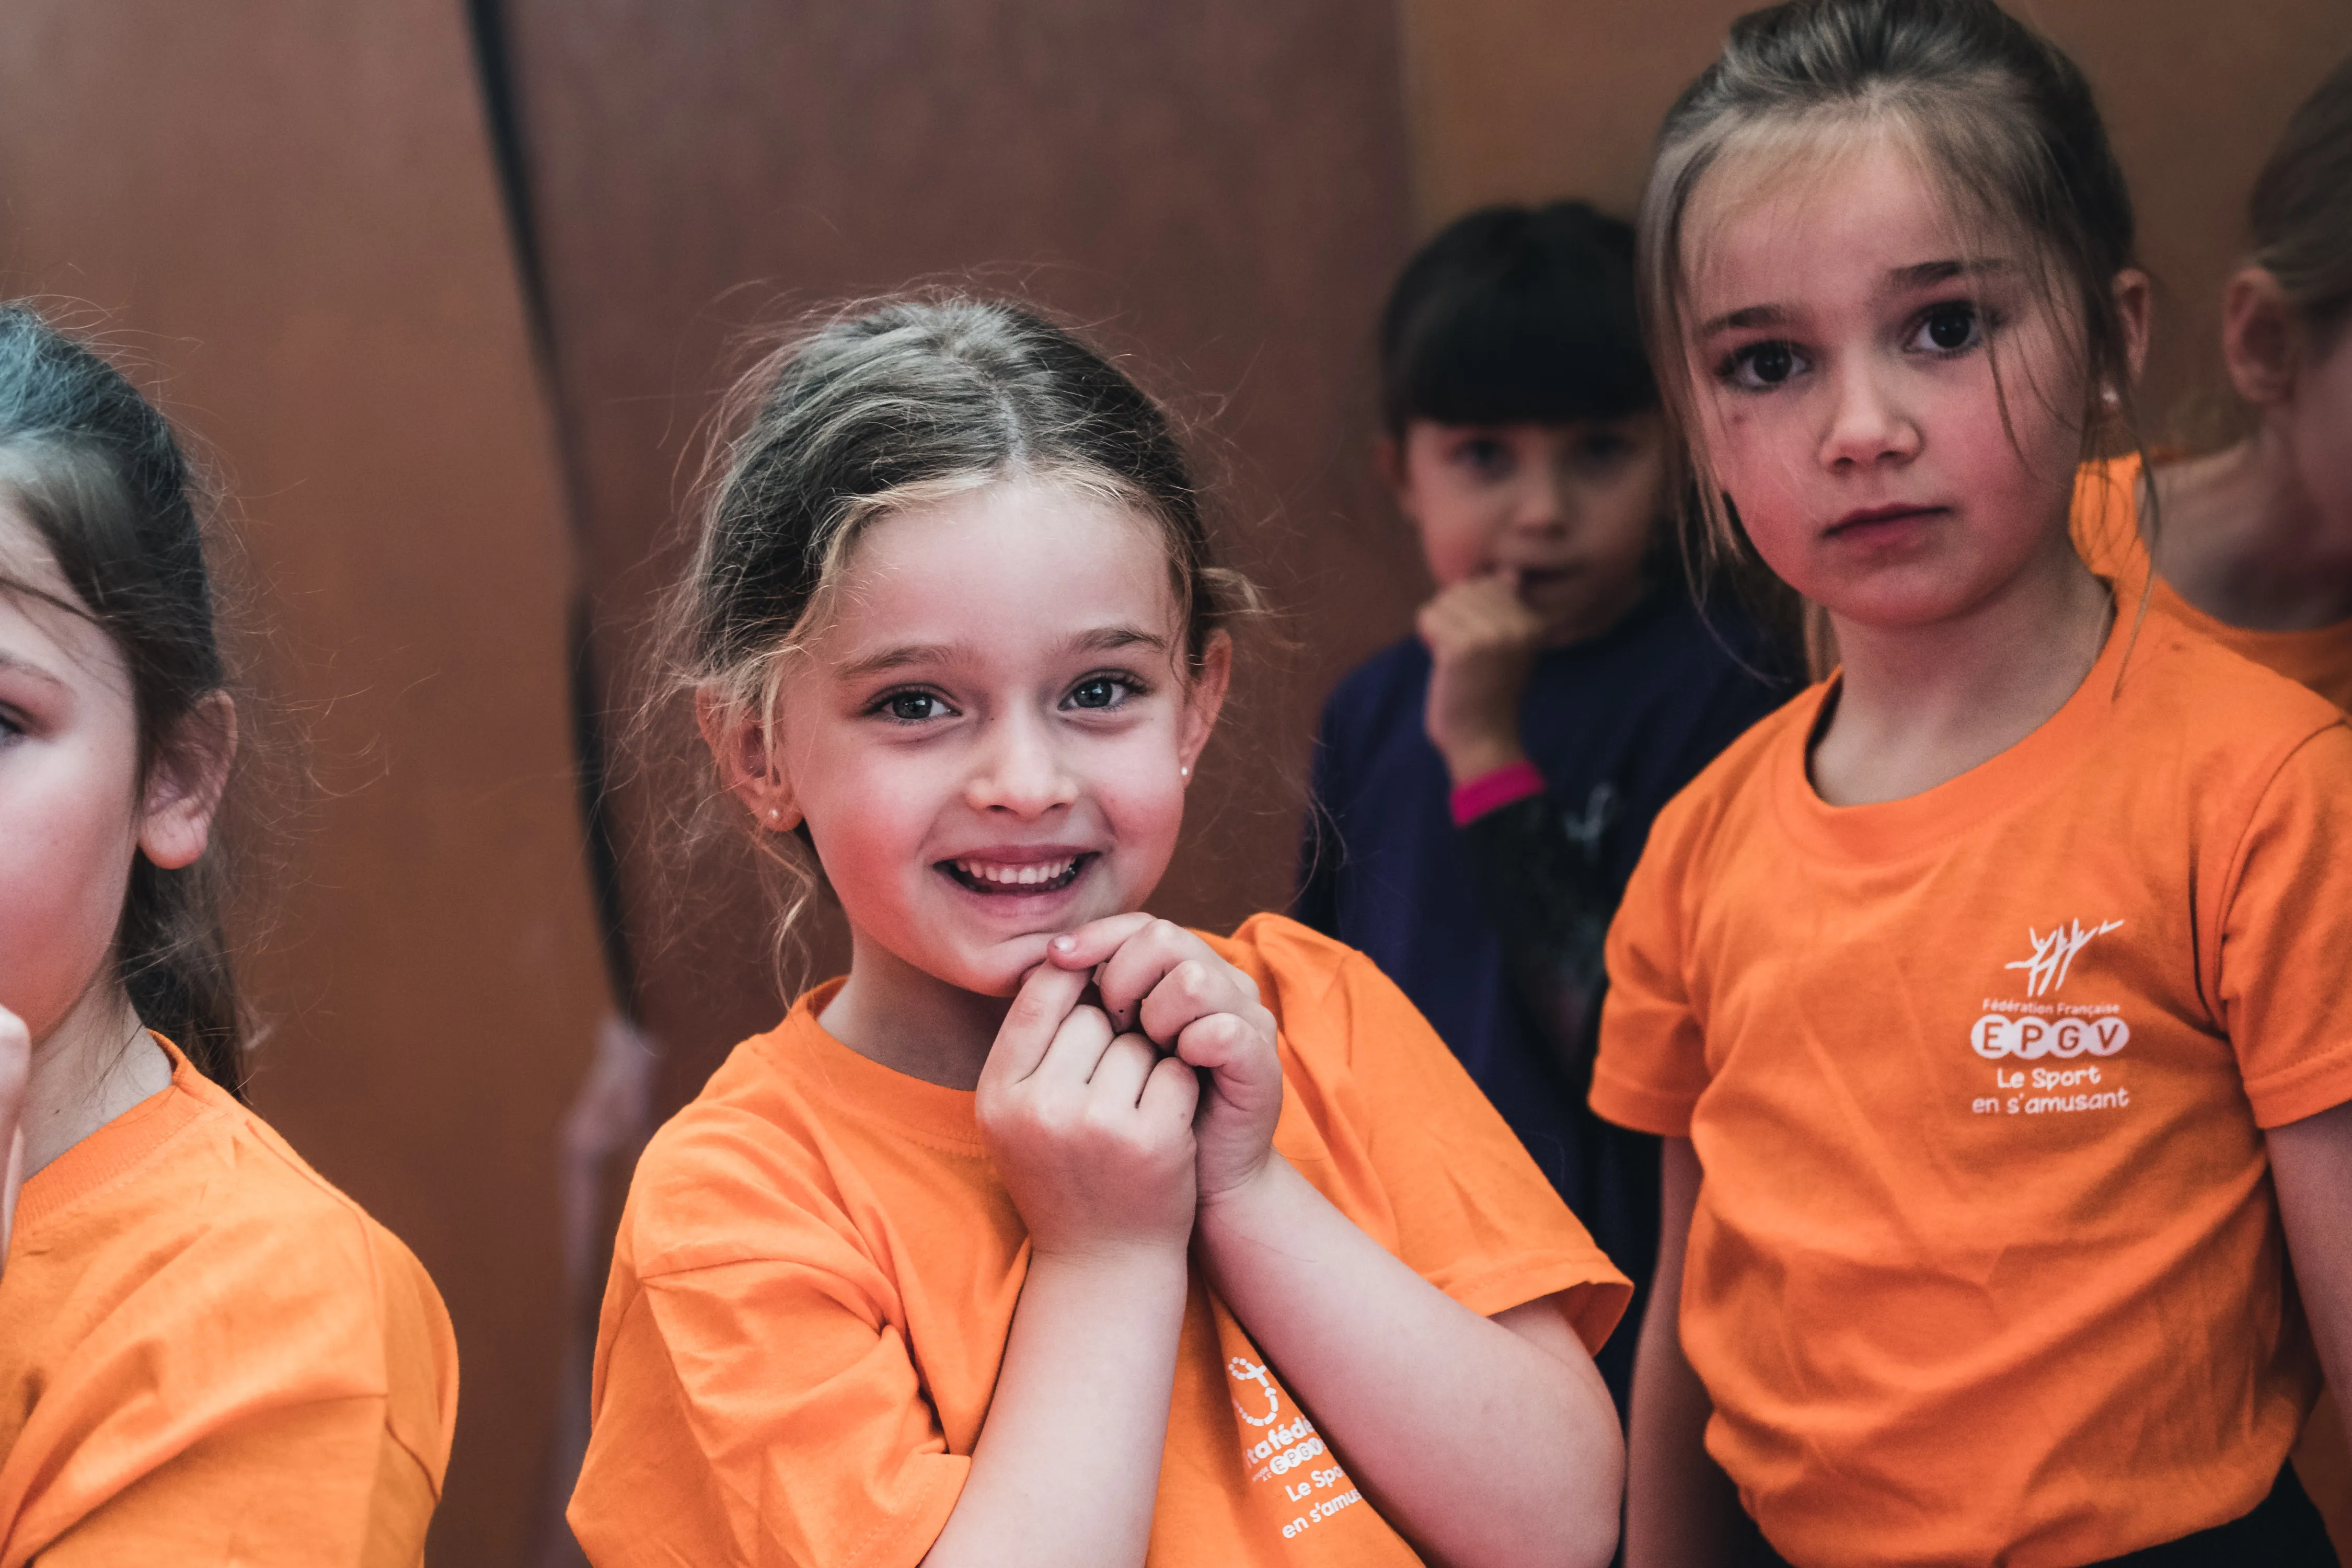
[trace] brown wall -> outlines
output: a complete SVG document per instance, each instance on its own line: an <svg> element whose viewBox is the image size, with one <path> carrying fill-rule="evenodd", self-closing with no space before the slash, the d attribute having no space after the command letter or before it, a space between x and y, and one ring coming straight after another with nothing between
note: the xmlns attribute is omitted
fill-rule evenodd
<svg viewBox="0 0 2352 1568"><path fill-rule="evenodd" d="M780 296L803 304L974 271L1094 322L1205 419L1207 444L1234 458L1232 553L1295 611L1305 670L1292 686L1261 664L1223 752L1206 767L1192 842L1157 902L1177 917L1223 925L1287 897L1309 706L1331 676L1402 623L1415 584L1402 538L1383 523L1368 462L1370 321L1408 237L1404 143L1393 43L1385 15L1348 2L887 0L854 6L683 0L514 0L510 34L567 428L584 483L603 652L617 670L636 662L634 626L672 557L645 564L675 525L683 467L736 328L778 318ZM731 1042L778 1016L758 903L741 869L711 871L693 884L689 947L665 947L646 827L652 791L625 793L625 875L648 1023L672 1056L663 1102L688 1096Z"/></svg>
<svg viewBox="0 0 2352 1568"><path fill-rule="evenodd" d="M581 872L565 713L562 613L572 574L547 422L533 379L460 11L433 0L324 5L274 0L18 0L0 10L0 255L8 289L51 291L101 307L175 414L215 449L231 486L263 613L281 636L264 679L310 725L321 779L280 905L284 940L248 973L272 1031L258 1057L257 1106L313 1163L409 1243L442 1287L462 1344L462 1421L432 1558L446 1568L520 1562L551 1413L562 1307L554 1192L556 1121L583 1067L604 992Z"/></svg>
<svg viewBox="0 0 2352 1568"><path fill-rule="evenodd" d="M2017 9L2075 55L2092 79L2138 205L2144 259L2164 287L2147 405L2160 417L2183 425L2216 371L2219 288L2241 255L2245 194L2289 111L2352 47L2352 9L2342 0L2250 0L2222 7L2202 0L2043 0ZM1630 215L1657 125L1676 93L1713 58L1728 21L1752 6L1744 0L1645 0L1643 5L1559 4L1554 0L1402 0L1416 202L1424 231L1482 202L1580 194Z"/></svg>

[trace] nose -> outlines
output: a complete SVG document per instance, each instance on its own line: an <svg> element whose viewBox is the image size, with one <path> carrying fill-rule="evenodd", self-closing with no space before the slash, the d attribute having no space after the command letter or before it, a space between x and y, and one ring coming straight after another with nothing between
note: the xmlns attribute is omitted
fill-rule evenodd
<svg viewBox="0 0 2352 1568"><path fill-rule="evenodd" d="M1864 363L1836 372L1830 423L1821 445L1820 459L1823 467L1834 470L1849 470L1886 462L1905 462L1916 456L1921 445L1918 425L1900 405L1876 368Z"/></svg>
<svg viewBox="0 0 2352 1568"><path fill-rule="evenodd" d="M991 721L964 787L966 802L974 811L1004 811L1030 820L1074 804L1077 783L1066 764L1045 717L1020 709Z"/></svg>
<svg viewBox="0 0 2352 1568"><path fill-rule="evenodd" d="M1530 463L1524 469L1513 500L1509 524L1511 531L1525 535L1551 536L1563 531L1572 525L1573 489L1558 463Z"/></svg>

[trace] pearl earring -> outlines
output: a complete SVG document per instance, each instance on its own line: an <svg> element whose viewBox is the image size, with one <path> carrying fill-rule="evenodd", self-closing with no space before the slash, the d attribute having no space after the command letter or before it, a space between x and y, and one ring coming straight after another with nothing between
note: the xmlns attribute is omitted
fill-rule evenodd
<svg viewBox="0 0 2352 1568"><path fill-rule="evenodd" d="M1189 779L1192 771L1189 764L1180 765L1180 777Z"/></svg>

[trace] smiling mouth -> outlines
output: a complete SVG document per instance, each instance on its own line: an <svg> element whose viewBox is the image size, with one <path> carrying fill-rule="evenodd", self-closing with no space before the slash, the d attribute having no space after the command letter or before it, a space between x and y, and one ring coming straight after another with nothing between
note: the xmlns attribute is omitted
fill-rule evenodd
<svg viewBox="0 0 2352 1568"><path fill-rule="evenodd" d="M1055 860L1015 864L967 858L937 862L937 868L966 889L988 895L1034 895L1055 892L1072 886L1091 861L1098 858L1098 852L1087 852Z"/></svg>

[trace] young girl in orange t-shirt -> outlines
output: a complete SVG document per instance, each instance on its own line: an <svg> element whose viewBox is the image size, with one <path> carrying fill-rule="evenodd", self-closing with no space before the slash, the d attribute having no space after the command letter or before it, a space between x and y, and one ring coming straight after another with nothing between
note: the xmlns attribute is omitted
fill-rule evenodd
<svg viewBox="0 0 2352 1568"><path fill-rule="evenodd" d="M221 919L223 858L211 840L238 737L192 475L168 424L114 368L19 304L0 306L0 1566L418 1563L451 1443L457 1366L449 1322L430 1280L403 1246L311 1171L241 1102L243 1031Z"/></svg>
<svg viewBox="0 0 2352 1568"><path fill-rule="evenodd" d="M2352 730L2324 700L2117 597L2074 551L2068 516L2076 466L2129 437L2149 289L2133 265L2130 204L2082 75L2060 51L1985 0L1804 0L1746 16L1664 126L1642 217L1653 352L1718 540L1752 549L1824 617L1842 668L1738 742L1659 817L1608 943L1610 986L1591 1100L1604 1116L1666 1138L1660 1266L1633 1394L1628 1556L1638 1565L1736 1561L1744 1510L1786 1562L1829 1565L2334 1562L2317 1518L2284 1463L2327 1369L2352 1375L2352 997L2339 981L2352 942Z"/></svg>
<svg viewBox="0 0 2352 1568"><path fill-rule="evenodd" d="M2116 465L2134 500L2144 482L2160 502L2161 531L2143 541L2135 526L2142 508L2116 506L2079 542L2094 567L2138 582L2152 549L2161 570L2151 589L2150 606L2345 706L2352 706L2352 59L2346 60L2299 107L2256 182L2249 209L2252 258L2227 281L2221 342L2231 380L2250 415L2251 429L2225 449L2154 466L2141 482L2128 458Z"/></svg>
<svg viewBox="0 0 2352 1568"><path fill-rule="evenodd" d="M1605 1563L1614 1542L1622 1458L1611 1404L1590 1359L1630 1292L1428 1026L1361 956L1276 916L1208 938L1139 912L1175 851L1185 795L1225 691L1244 585L1211 563L1199 497L1165 418L1122 374L1062 329L1002 303L928 298L835 320L787 347L751 380L678 604L684 670L719 779L804 892L808 846L851 931L849 974L803 995L778 1029L745 1042L641 1158L622 1224L596 1350L591 1443L569 1520L597 1563L1159 1565Z"/></svg>

